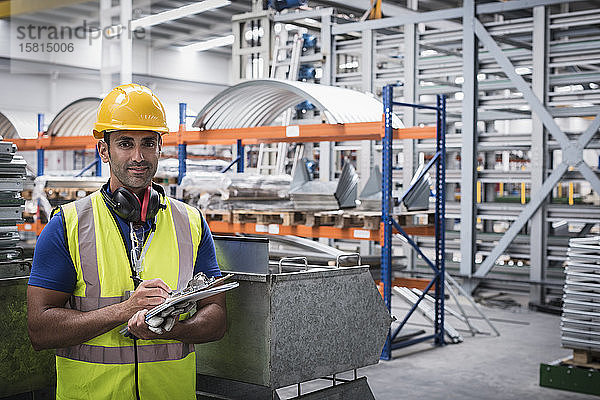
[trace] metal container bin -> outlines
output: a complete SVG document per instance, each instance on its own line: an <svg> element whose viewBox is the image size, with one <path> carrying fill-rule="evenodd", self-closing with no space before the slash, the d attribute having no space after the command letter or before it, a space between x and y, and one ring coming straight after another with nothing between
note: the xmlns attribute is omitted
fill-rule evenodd
<svg viewBox="0 0 600 400"><path fill-rule="evenodd" d="M341 268L314 268L299 272L265 274L244 272L235 273L234 279L241 284L238 288L227 293L228 328L224 338L217 342L197 345L197 370L199 374L249 383L274 389L350 370L377 363L391 323L391 318L378 291L367 266ZM258 270L269 266L257 265ZM224 270L229 270L228 265L222 265ZM251 246L255 244L247 241L246 245ZM218 239L215 246L220 246Z"/></svg>

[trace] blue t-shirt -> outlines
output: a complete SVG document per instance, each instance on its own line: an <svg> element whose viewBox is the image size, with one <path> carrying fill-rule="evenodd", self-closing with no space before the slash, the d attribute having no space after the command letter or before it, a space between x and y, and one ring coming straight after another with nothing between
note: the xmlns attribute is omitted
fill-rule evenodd
<svg viewBox="0 0 600 400"><path fill-rule="evenodd" d="M28 285L36 286L67 293L73 293L76 282L76 271L66 244L62 212L58 212L52 217L43 230L37 240L33 258L32 267ZM202 223L202 234L194 267L194 275L202 271L209 277L222 275L217 262L213 238L205 219L201 217ZM120 217L113 213L124 235L126 248L129 254L131 250L130 224ZM144 226L145 237L151 228L151 224L148 220Z"/></svg>

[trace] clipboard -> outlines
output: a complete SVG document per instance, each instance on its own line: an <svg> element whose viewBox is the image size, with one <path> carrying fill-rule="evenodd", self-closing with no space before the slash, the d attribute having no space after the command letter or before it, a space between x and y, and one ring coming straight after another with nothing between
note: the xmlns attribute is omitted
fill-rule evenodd
<svg viewBox="0 0 600 400"><path fill-rule="evenodd" d="M207 287L185 294L170 298L160 305L155 307L147 313L145 319L146 321L160 313L169 307L184 302L201 300L212 296L235 288L239 286L239 282L231 282L223 285L211 287Z"/></svg>
<svg viewBox="0 0 600 400"><path fill-rule="evenodd" d="M181 292L167 299L160 305L155 307L146 314L145 320L146 322L151 318L160 313L169 307L183 302L194 301L198 301L235 288L239 286L239 282L233 282L224 284L217 286L219 284L233 276L233 274L229 274L225 276L215 280L208 285L192 290L187 293L184 291L190 289L185 289ZM131 337L127 326L126 326L118 332L126 337Z"/></svg>

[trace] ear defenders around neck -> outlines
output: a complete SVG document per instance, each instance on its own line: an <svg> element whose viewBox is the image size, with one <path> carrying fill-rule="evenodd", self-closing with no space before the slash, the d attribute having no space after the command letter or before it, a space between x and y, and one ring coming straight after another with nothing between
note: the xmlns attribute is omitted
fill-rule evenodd
<svg viewBox="0 0 600 400"><path fill-rule="evenodd" d="M152 219L157 215L161 208L167 208L161 202L161 194L164 198L165 194L163 189L160 185L153 184L146 189L142 200L139 199L137 195L124 187L118 187L111 195L108 191L108 182L101 187L101 192L106 202L113 211L120 217L129 222L137 223L138 222L144 222Z"/></svg>

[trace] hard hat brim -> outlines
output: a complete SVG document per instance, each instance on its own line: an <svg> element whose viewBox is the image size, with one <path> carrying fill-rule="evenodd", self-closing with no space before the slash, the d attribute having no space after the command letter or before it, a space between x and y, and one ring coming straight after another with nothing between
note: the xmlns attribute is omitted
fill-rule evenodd
<svg viewBox="0 0 600 400"><path fill-rule="evenodd" d="M152 127L144 126L128 125L108 124L96 123L93 130L93 135L95 139L103 139L104 135L104 131L122 130L125 131L152 131L156 132L160 134L168 134L169 132L168 127Z"/></svg>

